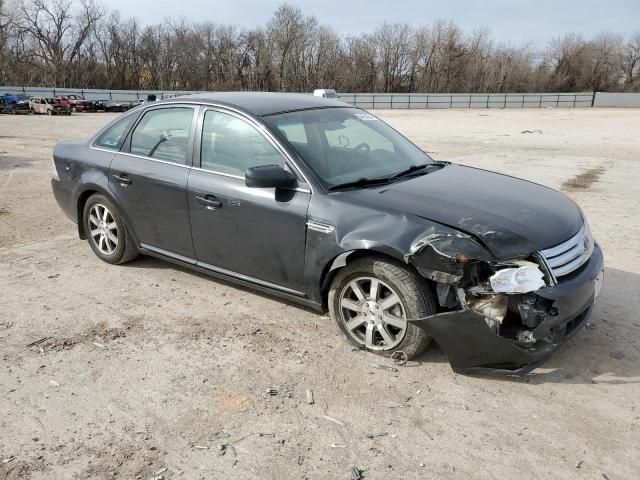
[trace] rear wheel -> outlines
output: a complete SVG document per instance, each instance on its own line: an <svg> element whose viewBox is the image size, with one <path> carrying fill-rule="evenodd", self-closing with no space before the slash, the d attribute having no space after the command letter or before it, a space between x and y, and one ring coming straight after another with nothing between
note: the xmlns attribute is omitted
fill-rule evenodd
<svg viewBox="0 0 640 480"><path fill-rule="evenodd" d="M131 261L139 255L137 248L116 206L105 196L98 194L94 194L86 202L83 213L84 229L91 248L98 257L111 264L121 264Z"/></svg>
<svg viewBox="0 0 640 480"><path fill-rule="evenodd" d="M378 258L362 258L354 261L338 272L332 283L328 300L330 314L341 330L353 344L379 354L390 355L399 350L405 352L408 358L413 358L424 350L430 341L430 337L420 328L407 320L428 316L436 312L433 296L422 278L413 271L394 261Z"/></svg>

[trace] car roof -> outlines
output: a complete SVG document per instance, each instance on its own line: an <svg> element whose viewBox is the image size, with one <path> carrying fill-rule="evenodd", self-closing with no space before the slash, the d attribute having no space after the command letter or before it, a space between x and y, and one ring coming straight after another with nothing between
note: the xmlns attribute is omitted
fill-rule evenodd
<svg viewBox="0 0 640 480"><path fill-rule="evenodd" d="M219 92L215 93L199 93L190 95L175 97L155 103L172 102L183 100L200 103L215 103L223 106L234 107L240 109L257 116L264 116L300 110L323 108L351 107L352 106L341 101L322 98L308 94L266 92Z"/></svg>

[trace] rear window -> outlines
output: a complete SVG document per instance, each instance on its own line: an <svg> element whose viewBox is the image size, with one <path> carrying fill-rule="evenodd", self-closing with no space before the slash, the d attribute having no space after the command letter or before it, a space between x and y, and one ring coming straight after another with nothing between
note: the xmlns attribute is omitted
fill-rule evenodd
<svg viewBox="0 0 640 480"><path fill-rule="evenodd" d="M186 160L190 130L194 111L191 107L173 107L148 111L136 127L132 135L130 149L131 153L177 164L186 164Z"/></svg>

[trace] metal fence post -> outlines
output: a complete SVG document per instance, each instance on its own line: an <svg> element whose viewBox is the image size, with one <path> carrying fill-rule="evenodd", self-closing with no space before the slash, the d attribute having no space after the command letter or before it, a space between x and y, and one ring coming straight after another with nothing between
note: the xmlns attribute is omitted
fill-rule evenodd
<svg viewBox="0 0 640 480"><path fill-rule="evenodd" d="M507 94L505 94L503 108L507 109L506 108L507 104Z"/></svg>
<svg viewBox="0 0 640 480"><path fill-rule="evenodd" d="M557 96L556 107L557 108L559 107L560 97L559 93Z"/></svg>
<svg viewBox="0 0 640 480"><path fill-rule="evenodd" d="M408 109L411 109L411 95L409 92L408 101Z"/></svg>
<svg viewBox="0 0 640 480"><path fill-rule="evenodd" d="M391 99L390 104L390 108L393 109L393 95L392 93L390 97Z"/></svg>
<svg viewBox="0 0 640 480"><path fill-rule="evenodd" d="M595 103L596 94L595 90L592 95L591 103L591 107L593 108Z"/></svg>
<svg viewBox="0 0 640 480"><path fill-rule="evenodd" d="M542 100L543 96L544 95L540 94L539 101L539 108L543 107L542 106Z"/></svg>
<svg viewBox="0 0 640 480"><path fill-rule="evenodd" d="M525 95L523 95L522 98L522 107L520 108L524 108L525 102Z"/></svg>
<svg viewBox="0 0 640 480"><path fill-rule="evenodd" d="M372 109L375 109L375 94L372 94Z"/></svg>
<svg viewBox="0 0 640 480"><path fill-rule="evenodd" d="M453 95L450 95L450 108L452 108L453 104Z"/></svg>

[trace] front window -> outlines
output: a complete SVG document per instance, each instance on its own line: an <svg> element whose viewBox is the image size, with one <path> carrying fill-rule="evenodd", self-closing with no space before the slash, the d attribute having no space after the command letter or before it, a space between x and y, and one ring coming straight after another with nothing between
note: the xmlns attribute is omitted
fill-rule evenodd
<svg viewBox="0 0 640 480"><path fill-rule="evenodd" d="M273 145L254 127L245 121L233 115L218 111L208 110L205 115L203 124L201 148L201 168L220 173L244 177L247 168L266 165L283 165L283 158Z"/></svg>
<svg viewBox="0 0 640 480"><path fill-rule="evenodd" d="M431 158L403 136L376 117L362 110L353 108L328 108L287 113L265 117L270 126L278 131L314 171L328 188L362 179L386 178L414 166L432 163Z"/></svg>

